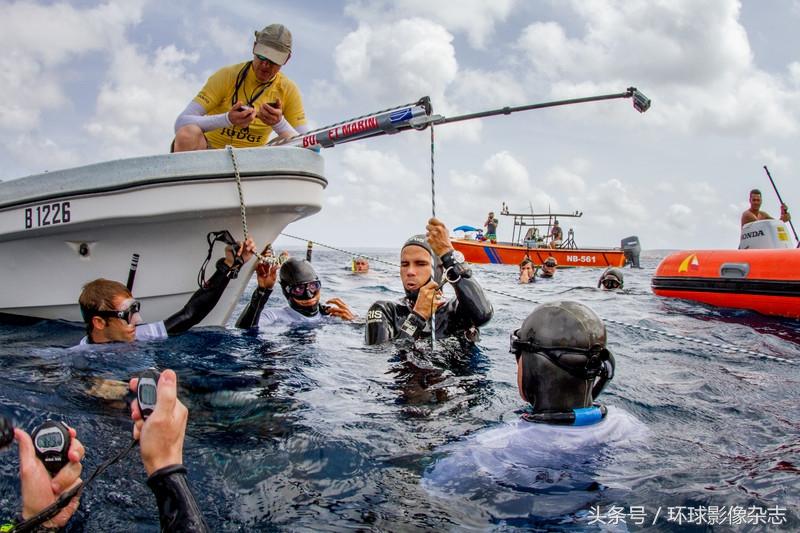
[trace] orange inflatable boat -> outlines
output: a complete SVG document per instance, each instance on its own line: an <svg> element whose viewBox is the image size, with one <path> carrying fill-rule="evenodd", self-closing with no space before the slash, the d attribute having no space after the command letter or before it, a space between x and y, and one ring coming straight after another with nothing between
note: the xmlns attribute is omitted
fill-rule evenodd
<svg viewBox="0 0 800 533"><path fill-rule="evenodd" d="M652 280L652 287L655 295L692 300L716 306L754 310L763 314L800 319L800 249L751 249L747 250L714 250L682 251L671 254L660 263Z"/></svg>

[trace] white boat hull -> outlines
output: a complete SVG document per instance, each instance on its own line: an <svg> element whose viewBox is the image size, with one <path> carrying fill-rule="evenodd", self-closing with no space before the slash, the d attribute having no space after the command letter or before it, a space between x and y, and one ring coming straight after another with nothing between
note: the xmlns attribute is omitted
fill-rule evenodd
<svg viewBox="0 0 800 533"><path fill-rule="evenodd" d="M150 157L85 167L93 180L111 165L144 166L146 179L125 179L123 184L90 188L84 191L52 191L16 204L0 207L0 313L42 318L81 321L77 299L84 283L102 277L126 282L133 252L141 255L132 292L142 303L142 317L147 321L163 320L183 307L197 287L197 273L208 252L207 232L227 229L238 239L243 238L240 204L229 155L223 150ZM259 247L274 240L287 224L320 211L325 182L320 156L307 150L283 148L271 149L237 150L249 233ZM253 270L252 260L236 280L232 280L216 307L201 324L218 325L226 324ZM216 259L223 255L223 245L217 244L205 276L212 276ZM53 223L56 204L62 219L66 207L68 222ZM43 225L43 206L49 206L50 224ZM52 174L34 177L54 183ZM154 164L167 167L147 170Z"/></svg>

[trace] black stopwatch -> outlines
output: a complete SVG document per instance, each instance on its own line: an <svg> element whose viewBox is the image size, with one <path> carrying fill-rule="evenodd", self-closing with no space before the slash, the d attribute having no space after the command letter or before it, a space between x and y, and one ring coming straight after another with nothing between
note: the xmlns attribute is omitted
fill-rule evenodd
<svg viewBox="0 0 800 533"><path fill-rule="evenodd" d="M4 448L8 446L13 442L14 438L14 428L13 424L10 419L4 416L0 415L0 449Z"/></svg>
<svg viewBox="0 0 800 533"><path fill-rule="evenodd" d="M31 435L35 450L37 456L51 474L54 475L69 462L68 455L71 439L68 428L61 422L48 419L34 430Z"/></svg>
<svg viewBox="0 0 800 533"><path fill-rule="evenodd" d="M154 369L148 369L139 376L137 390L137 399L142 418L146 420L152 413L156 406L157 394L157 385L160 374Z"/></svg>

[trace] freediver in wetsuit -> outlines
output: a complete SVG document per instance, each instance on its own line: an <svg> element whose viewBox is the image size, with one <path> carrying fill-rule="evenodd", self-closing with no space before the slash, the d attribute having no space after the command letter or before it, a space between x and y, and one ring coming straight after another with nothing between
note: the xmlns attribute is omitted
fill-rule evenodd
<svg viewBox="0 0 800 533"><path fill-rule="evenodd" d="M435 217L428 220L427 235L416 235L408 239L401 249L401 261L400 274L406 295L400 302L382 301L375 302L368 311L365 338L366 345L380 344L396 338L417 339L431 336L429 322L435 306L436 338L455 336L475 343L478 339L478 328L489 321L493 314L493 309L480 286L463 260L463 256L452 248L447 227ZM444 275L453 287L457 297L448 301L443 300L438 283Z"/></svg>
<svg viewBox="0 0 800 533"><path fill-rule="evenodd" d="M226 257L218 260L214 274L194 293L183 308L163 321L142 324L139 312L141 305L133 296L126 286L119 282L100 278L87 283L84 287L79 298L79 304L88 334L80 341L79 345L156 340L183 333L204 319L218 302L230 280L236 277L242 265L250 259L256 250L252 239L247 239L235 253L230 246L226 247Z"/></svg>
<svg viewBox="0 0 800 533"><path fill-rule="evenodd" d="M257 267L258 286L252 295L249 303L237 321L236 328L248 328L273 324L318 323L331 316L351 320L355 317L347 305L339 298L331 298L324 305L320 304L322 283L310 262L296 258L290 258L280 265L260 263ZM263 310L272 292L279 271L280 285L289 305L283 308Z"/></svg>
<svg viewBox="0 0 800 533"><path fill-rule="evenodd" d="M648 436L647 426L619 407L603 405L596 400L615 375L616 360L607 347L607 335L604 323L590 308L573 301L557 301L538 305L511 336L510 349L517 359L517 386L520 397L529 404L521 416L478 432L445 446L448 453L425 471L422 485L438 494L480 494L491 501L494 494L501 494L499 507L508 517L521 510L526 515L555 489L559 495L577 489L592 499L598 492L594 466L597 460L605 462L613 458L614 449L633 447ZM550 501L542 507L560 517L576 511L569 499ZM568 468L569 474L552 474ZM578 508L585 508L586 502L581 501Z"/></svg>

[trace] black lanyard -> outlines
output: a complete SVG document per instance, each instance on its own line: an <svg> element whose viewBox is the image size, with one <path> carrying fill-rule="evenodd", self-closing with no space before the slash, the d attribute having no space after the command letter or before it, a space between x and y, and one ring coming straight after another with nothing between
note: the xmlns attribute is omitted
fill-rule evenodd
<svg viewBox="0 0 800 533"><path fill-rule="evenodd" d="M235 105L238 100L238 93L241 88L245 96L247 105L253 107L254 102L258 100L266 89L270 87L273 83L275 78L266 83L260 85L253 93L249 99L245 93L243 86L249 70L252 64L252 61L248 61L240 71L237 76L234 93L233 93L231 101L231 106Z"/></svg>

